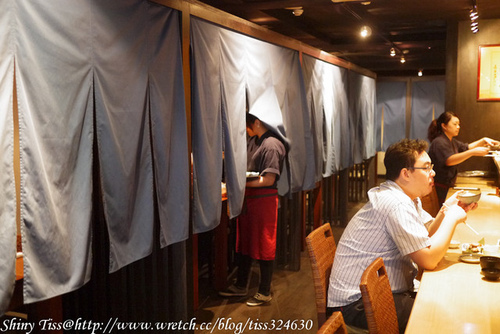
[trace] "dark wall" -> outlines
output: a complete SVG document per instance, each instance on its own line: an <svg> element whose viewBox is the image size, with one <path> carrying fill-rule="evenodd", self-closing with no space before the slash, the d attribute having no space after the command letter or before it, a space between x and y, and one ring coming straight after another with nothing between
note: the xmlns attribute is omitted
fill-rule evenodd
<svg viewBox="0 0 500 334"><path fill-rule="evenodd" d="M446 109L456 111L461 121L461 131L457 139L466 142L472 142L484 136L500 140L500 102L477 101L478 58L480 45L495 44L500 44L500 20L481 20L479 24L479 31L476 35L471 32L469 22L465 21L449 25L448 32L446 80ZM492 159L492 158L474 157L459 165L459 171L472 170L486 170L498 173Z"/></svg>

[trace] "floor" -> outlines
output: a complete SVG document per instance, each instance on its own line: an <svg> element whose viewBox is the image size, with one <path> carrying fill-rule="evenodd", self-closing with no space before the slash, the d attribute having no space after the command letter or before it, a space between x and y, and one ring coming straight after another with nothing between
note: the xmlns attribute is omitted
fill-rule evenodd
<svg viewBox="0 0 500 334"><path fill-rule="evenodd" d="M300 271L275 270L272 283L273 299L270 303L257 307L248 307L245 302L249 297L256 293L259 279L258 272L258 264L253 266L248 297L220 297L214 289L206 282L204 283L200 280L200 307L195 313L196 323L209 322L216 323L215 329L197 330L194 334L215 333L228 333L241 334L245 332L258 333L314 333L318 330L313 281L307 251L302 251L301 256L301 267ZM364 203L352 203L349 210L349 217L355 214ZM333 227L336 242L338 242L344 229ZM267 325L276 327L272 330L263 328Z"/></svg>

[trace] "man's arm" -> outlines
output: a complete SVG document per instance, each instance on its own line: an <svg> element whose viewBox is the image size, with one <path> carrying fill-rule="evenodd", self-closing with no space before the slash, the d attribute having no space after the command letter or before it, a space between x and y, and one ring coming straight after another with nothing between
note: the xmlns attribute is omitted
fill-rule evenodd
<svg viewBox="0 0 500 334"><path fill-rule="evenodd" d="M411 259L421 268L429 270L434 270L446 253L457 223L458 224L465 221L467 217L466 213L459 205L452 205L444 215L441 211L439 215L443 215L440 222L439 227L435 230L430 239L431 245L410 254Z"/></svg>

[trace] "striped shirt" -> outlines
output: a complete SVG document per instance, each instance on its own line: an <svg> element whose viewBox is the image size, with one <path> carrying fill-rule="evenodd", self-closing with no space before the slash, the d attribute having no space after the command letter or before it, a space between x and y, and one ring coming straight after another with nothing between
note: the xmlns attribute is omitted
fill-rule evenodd
<svg viewBox="0 0 500 334"><path fill-rule="evenodd" d="M369 201L351 220L342 235L336 251L329 283L327 307L338 307L350 304L361 298L361 294L359 286L363 272L376 258L382 257L386 268L391 286L393 292L402 292L410 290L417 271L411 259L409 254L429 246L430 240L426 225L434 219L423 209L419 197L413 202L394 181L386 181L378 187L370 189L368 193Z"/></svg>

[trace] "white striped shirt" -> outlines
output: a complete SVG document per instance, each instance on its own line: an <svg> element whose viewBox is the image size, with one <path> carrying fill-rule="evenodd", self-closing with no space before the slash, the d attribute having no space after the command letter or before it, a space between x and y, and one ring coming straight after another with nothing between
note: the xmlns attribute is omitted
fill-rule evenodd
<svg viewBox="0 0 500 334"><path fill-rule="evenodd" d="M419 197L413 202L394 181L386 181L378 187L370 189L368 193L369 201L352 219L344 231L337 247L331 274L328 292L328 307L335 307L344 306L354 302L361 298L361 294L359 286L363 272L376 258L382 257L386 268L391 286L393 292L403 292L411 289L417 270L408 254L412 253L429 246L430 242L428 231L425 225L434 219L423 209Z"/></svg>

